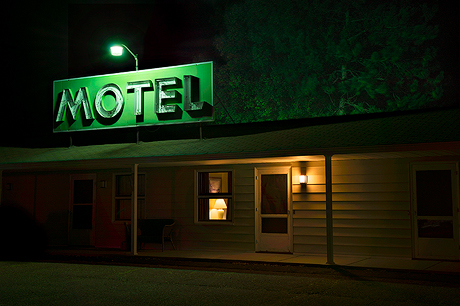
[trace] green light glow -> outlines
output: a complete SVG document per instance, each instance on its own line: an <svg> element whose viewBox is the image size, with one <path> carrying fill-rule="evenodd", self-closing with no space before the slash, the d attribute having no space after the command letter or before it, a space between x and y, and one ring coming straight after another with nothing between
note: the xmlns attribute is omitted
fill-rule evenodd
<svg viewBox="0 0 460 306"><path fill-rule="evenodd" d="M115 74L79 78L54 81L54 132L101 129L147 125L174 124L180 123L213 121L213 62L208 62L194 64Z"/></svg>

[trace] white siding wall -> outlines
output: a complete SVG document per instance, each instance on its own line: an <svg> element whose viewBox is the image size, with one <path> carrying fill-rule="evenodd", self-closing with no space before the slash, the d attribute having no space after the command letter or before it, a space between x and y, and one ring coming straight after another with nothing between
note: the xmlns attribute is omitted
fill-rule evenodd
<svg viewBox="0 0 460 306"><path fill-rule="evenodd" d="M306 174L308 178L308 183L303 187L295 183L292 187L293 211L293 228L294 252L299 253L326 254L326 214L325 191L325 178L324 161L315 162L305 162L302 166L306 168ZM293 178L301 174L301 168L297 166L293 166L292 171Z"/></svg>
<svg viewBox="0 0 460 306"><path fill-rule="evenodd" d="M203 167L159 168L147 169L147 177L146 214L148 218L172 218L176 220L175 235L175 241L180 249L204 249L227 250L239 250L250 251L254 250L254 169L252 165L231 166ZM233 170L234 180L234 224L225 225L221 224L211 225L194 223L194 170L207 170L214 171L217 170Z"/></svg>
<svg viewBox="0 0 460 306"><path fill-rule="evenodd" d="M388 159L384 160L360 160L332 161L333 222L334 244L334 254L372 255L385 256L411 257L410 185L409 180L409 163L405 160ZM308 162L306 166L308 178L307 192L302 192L299 185L293 185L294 227L294 252L326 253L325 187L324 162ZM293 167L293 175L300 175L300 167Z"/></svg>
<svg viewBox="0 0 460 306"><path fill-rule="evenodd" d="M247 164L209 167L185 167L145 168L139 170L146 174L146 218L172 218L176 220L175 240L180 249L209 249L253 251L255 235L254 186L254 166L279 166L288 164ZM411 238L409 161L405 159L382 159L378 160L332 161L334 254L344 254L411 257ZM309 183L305 186L292 185L293 213L293 240L295 253L326 253L326 229L325 178L324 161L299 162L291 163L293 177L298 176L302 166L306 168ZM33 211L34 179L37 184L36 219L54 233L51 244L66 244L66 238L69 182L67 174L39 175L35 179L33 175L4 176L3 183L12 183L12 190L3 190L3 201L14 200L31 212ZM234 223L229 225L194 224L194 170L233 170L234 178ZM113 225L111 221L111 188L104 190L98 188L99 225L104 225L104 229L99 231L97 238L97 245L118 245L123 239L124 228L122 223ZM99 174L99 179L110 181L111 173ZM55 216L57 212L62 212L57 223ZM102 219L101 208L106 211Z"/></svg>
<svg viewBox="0 0 460 306"><path fill-rule="evenodd" d="M358 254L388 256L411 257L411 236L409 164L406 160L389 159L387 160L366 160L334 161L332 170L333 178L334 251L338 254Z"/></svg>

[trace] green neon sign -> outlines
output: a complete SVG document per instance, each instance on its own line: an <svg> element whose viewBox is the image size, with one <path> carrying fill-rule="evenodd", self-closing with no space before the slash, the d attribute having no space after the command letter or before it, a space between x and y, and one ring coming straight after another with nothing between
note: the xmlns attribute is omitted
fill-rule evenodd
<svg viewBox="0 0 460 306"><path fill-rule="evenodd" d="M171 124L212 121L214 117L213 108L213 62L208 62L194 64L169 67L131 72L54 81L53 88L54 105L53 103L54 132L60 132L128 127L148 125Z"/></svg>

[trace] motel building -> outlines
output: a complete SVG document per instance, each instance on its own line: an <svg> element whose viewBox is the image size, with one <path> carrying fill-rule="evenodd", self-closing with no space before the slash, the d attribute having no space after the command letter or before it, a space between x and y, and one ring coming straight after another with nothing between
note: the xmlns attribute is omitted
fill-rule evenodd
<svg viewBox="0 0 460 306"><path fill-rule="evenodd" d="M146 219L171 219L175 221L172 236L176 248L182 250L228 250L232 251L325 254L331 264L335 255L357 255L422 259L460 260L459 241L459 207L460 109L440 109L365 116L347 116L322 120L306 119L277 122L213 126L199 123L213 121L212 62L60 81L54 81L54 133L89 135L99 129L107 129L116 134L120 128L152 125L179 126L184 129L196 129L198 137L124 143L112 143L54 148L0 148L1 206L13 205L24 210L45 230L48 246L77 246L120 249L130 241L131 252L137 255L139 244L128 235L139 235L137 224ZM161 245L146 243L143 249L161 249Z"/></svg>

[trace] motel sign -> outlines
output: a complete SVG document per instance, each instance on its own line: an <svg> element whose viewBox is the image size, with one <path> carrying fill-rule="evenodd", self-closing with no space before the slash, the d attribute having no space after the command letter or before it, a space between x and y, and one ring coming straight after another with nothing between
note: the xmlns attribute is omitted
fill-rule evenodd
<svg viewBox="0 0 460 306"><path fill-rule="evenodd" d="M212 61L194 64L138 71L132 72L70 79L54 81L54 88L53 92L54 132L59 132L127 127L147 125L170 124L213 121L213 68Z"/></svg>

